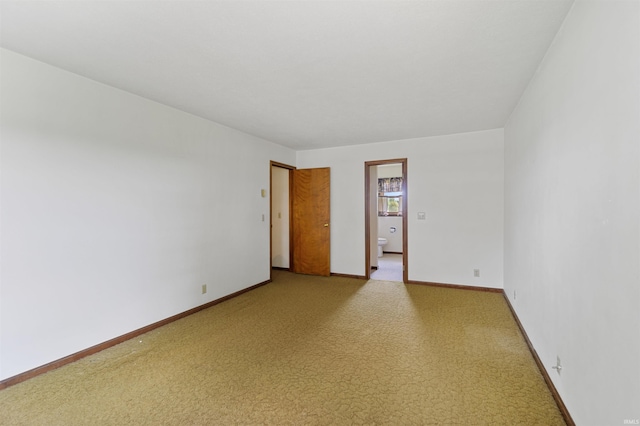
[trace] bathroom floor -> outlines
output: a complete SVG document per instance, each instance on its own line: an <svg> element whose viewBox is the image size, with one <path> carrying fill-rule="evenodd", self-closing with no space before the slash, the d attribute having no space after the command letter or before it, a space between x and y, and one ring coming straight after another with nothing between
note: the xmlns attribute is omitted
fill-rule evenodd
<svg viewBox="0 0 640 426"><path fill-rule="evenodd" d="M402 258L402 254L398 254L384 253L383 257L378 257L378 269L372 272L370 278L374 280L395 281L403 282Z"/></svg>

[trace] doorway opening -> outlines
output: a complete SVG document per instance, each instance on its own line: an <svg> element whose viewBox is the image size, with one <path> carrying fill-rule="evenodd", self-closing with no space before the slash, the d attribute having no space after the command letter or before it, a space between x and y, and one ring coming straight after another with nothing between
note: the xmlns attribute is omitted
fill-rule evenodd
<svg viewBox="0 0 640 426"><path fill-rule="evenodd" d="M270 263L271 269L291 270L292 261L291 258L291 240L292 236L291 229L291 206L290 197L293 166L288 165L271 161L270 166Z"/></svg>
<svg viewBox="0 0 640 426"><path fill-rule="evenodd" d="M408 230L407 221L407 158L365 162L365 240L366 278L393 281L408 282L408 264L407 241Z"/></svg>
<svg viewBox="0 0 640 426"><path fill-rule="evenodd" d="M294 167L270 161L270 269L284 269L295 273L326 276L330 276L330 167L321 168L299 169Z"/></svg>

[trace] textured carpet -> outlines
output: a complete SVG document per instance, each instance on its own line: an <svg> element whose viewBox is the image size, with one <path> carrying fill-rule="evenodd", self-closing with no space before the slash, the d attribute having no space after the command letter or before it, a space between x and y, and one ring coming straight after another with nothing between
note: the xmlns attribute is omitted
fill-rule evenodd
<svg viewBox="0 0 640 426"><path fill-rule="evenodd" d="M501 294L412 285L393 282L300 276L274 270L274 282L99 353L4 390L0 392L0 425L96 425L321 424L390 424L552 425L565 424L534 362Z"/></svg>

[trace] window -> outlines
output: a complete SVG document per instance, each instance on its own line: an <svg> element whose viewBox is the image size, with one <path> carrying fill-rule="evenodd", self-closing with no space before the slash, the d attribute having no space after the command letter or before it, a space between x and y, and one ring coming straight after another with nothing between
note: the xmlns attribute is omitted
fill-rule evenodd
<svg viewBox="0 0 640 426"><path fill-rule="evenodd" d="M390 193L381 193L378 198L378 216L402 216L402 195L392 196L394 195L385 195Z"/></svg>
<svg viewBox="0 0 640 426"><path fill-rule="evenodd" d="M378 216L402 216L403 179L400 177L395 177L393 178L382 178L378 179Z"/></svg>

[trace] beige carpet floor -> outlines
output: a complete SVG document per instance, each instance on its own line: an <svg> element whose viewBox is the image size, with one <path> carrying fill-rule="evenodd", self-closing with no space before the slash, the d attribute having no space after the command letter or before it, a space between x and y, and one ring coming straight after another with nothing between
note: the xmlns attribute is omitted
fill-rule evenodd
<svg viewBox="0 0 640 426"><path fill-rule="evenodd" d="M393 282L301 276L274 270L274 282L79 361L0 391L0 425L226 425L249 424L303 425L378 424L393 425L500 425L562 425L563 421L501 294L404 284Z"/></svg>

